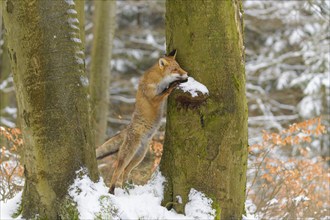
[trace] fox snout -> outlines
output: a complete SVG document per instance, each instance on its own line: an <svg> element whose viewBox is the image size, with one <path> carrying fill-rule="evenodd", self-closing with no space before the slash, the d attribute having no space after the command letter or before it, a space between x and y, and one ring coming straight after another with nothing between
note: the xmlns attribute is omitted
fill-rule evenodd
<svg viewBox="0 0 330 220"><path fill-rule="evenodd" d="M179 77L177 77L179 81L180 80L182 82L186 82L188 79L188 73L186 73L182 75L179 75Z"/></svg>

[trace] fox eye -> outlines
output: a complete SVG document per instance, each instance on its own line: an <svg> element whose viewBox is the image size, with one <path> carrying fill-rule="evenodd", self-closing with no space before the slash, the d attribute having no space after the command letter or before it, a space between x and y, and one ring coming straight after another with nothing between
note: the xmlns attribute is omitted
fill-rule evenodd
<svg viewBox="0 0 330 220"><path fill-rule="evenodd" d="M174 73L175 72L179 70L176 68L173 69Z"/></svg>

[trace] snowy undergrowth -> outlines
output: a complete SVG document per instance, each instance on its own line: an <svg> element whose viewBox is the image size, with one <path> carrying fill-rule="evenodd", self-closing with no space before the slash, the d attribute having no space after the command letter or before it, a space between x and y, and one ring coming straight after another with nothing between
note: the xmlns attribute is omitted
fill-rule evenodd
<svg viewBox="0 0 330 220"><path fill-rule="evenodd" d="M19 209L21 201L22 196L22 192L20 192L16 194L12 199L8 200L5 202L1 200L0 203L0 219L13 219L13 215L14 217L16 212L17 213ZM16 219L21 219L21 215L20 215L16 217L18 218Z"/></svg>
<svg viewBox="0 0 330 220"><path fill-rule="evenodd" d="M158 170L151 180L144 186L133 185L130 189L125 189L115 188L115 195L108 195L108 189L103 182L103 180L97 183L93 183L86 175L76 180L70 191L70 195L77 204L81 219L90 219L94 218L105 219L188 219L214 219L215 213L211 206L213 201L207 198L206 198L204 194L193 189L191 191L189 197L189 201L186 206L187 215L178 214L173 210L169 211L164 207L160 205L163 198L163 186L165 179Z"/></svg>
<svg viewBox="0 0 330 220"><path fill-rule="evenodd" d="M215 215L215 211L212 207L212 200L208 198L202 193L192 188L189 195L189 202L185 205L186 215L179 214L172 210L168 210L164 207L160 205L163 198L163 191L165 179L158 170L151 180L144 186L133 185L130 189L115 189L115 195L108 194L109 188L104 184L102 179L96 183L90 180L88 176L84 174L84 170L79 170L77 178L69 189L69 194L77 205L80 219L181 219L214 219ZM1 201L1 212L0 219L12 219L12 215L18 209L22 193L18 193L13 199L9 200L5 203Z"/></svg>

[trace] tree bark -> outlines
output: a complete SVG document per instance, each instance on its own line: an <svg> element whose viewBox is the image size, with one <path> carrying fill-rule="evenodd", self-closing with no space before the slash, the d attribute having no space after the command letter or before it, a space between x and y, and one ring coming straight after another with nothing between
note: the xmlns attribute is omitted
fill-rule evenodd
<svg viewBox="0 0 330 220"><path fill-rule="evenodd" d="M69 0L62 1L44 0L40 1L22 0L5 0L3 13L8 39L8 45L18 104L24 143L24 152L25 184L22 202L22 213L24 218L29 219L36 217L43 219L59 219L68 218L67 203L68 188L76 176L76 171L83 167L87 169L91 179L95 181L98 177L93 140L90 128L87 94L87 82L85 72L84 56L74 2Z"/></svg>
<svg viewBox="0 0 330 220"><path fill-rule="evenodd" d="M162 159L160 168L167 181L163 204L172 204L178 212L184 212L184 206L188 201L188 195L191 187L204 193L213 200L213 207L216 211L216 219L241 219L244 209L247 159L247 104L245 94L245 80L242 13L242 6L240 0L226 1L213 0L195 1L178 0L166 2L166 31L167 53L173 49L178 49L177 61L194 78L207 86L209 93L208 99L200 98L192 98L177 90L169 97L167 113L166 134ZM179 194L183 198L182 204L177 203L176 198Z"/></svg>
<svg viewBox="0 0 330 220"><path fill-rule="evenodd" d="M104 143L106 136L106 132L108 112L109 96L110 66L112 50L112 44L114 36L115 26L115 17L116 1L110 1L104 0L102 1L95 1L95 22L93 43L92 50L91 73L90 77L91 85L90 84L91 94L92 123L95 134L95 144L98 146Z"/></svg>

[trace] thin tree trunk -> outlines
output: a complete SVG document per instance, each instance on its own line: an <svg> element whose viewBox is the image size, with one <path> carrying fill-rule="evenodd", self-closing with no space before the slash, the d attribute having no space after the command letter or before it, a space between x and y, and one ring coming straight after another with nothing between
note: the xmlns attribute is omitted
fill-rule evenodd
<svg viewBox="0 0 330 220"><path fill-rule="evenodd" d="M73 1L67 0L63 1L45 0L40 1L22 0L17 1L7 0L4 6L3 14L8 38L8 44L18 104L24 143L24 152L25 184L22 203L22 213L24 218L30 219L36 217L43 219L69 219L67 207L71 204L67 202L68 188L76 176L76 171L83 167L87 169L92 180L97 180L98 176L94 145L89 122L87 91L87 82L85 72L84 56L75 7Z"/></svg>
<svg viewBox="0 0 330 220"><path fill-rule="evenodd" d="M8 79L10 73L10 69L8 55L5 36L3 32L2 17L2 6L3 2L1 0L0 3L0 29L1 35L0 33L0 38L3 42L1 46L0 61L0 84L4 82L4 80ZM0 118L2 118L6 117L6 114L4 110L9 104L9 99L8 94L4 90L0 90Z"/></svg>
<svg viewBox="0 0 330 220"><path fill-rule="evenodd" d="M163 155L161 163L161 170L167 181L163 204L175 204L174 208L180 212L184 212L184 206L188 201L188 193L192 187L204 193L213 200L213 208L217 211L215 219L240 219L244 210L247 156L247 104L245 94L245 81L242 12L240 0L227 1L211 0L200 1L172 0L166 2L166 39L168 52L174 49L178 50L177 60L185 70L189 72L192 77L206 85L209 90L209 98L205 100L201 98L193 98L176 90L169 100L167 113L166 135ZM183 198L182 204L176 203L178 194Z"/></svg>
<svg viewBox="0 0 330 220"><path fill-rule="evenodd" d="M0 83L3 83L6 79L8 83L8 79L10 76L11 70L9 56L8 57L7 40L6 38L3 34L2 38L3 42L1 50L2 50L2 53L0 57L1 61L0 79ZM7 116L4 110L8 105L9 107L10 102L9 97L10 99L10 92L6 91L6 89L2 90L0 90L0 112L1 110L0 116L4 116L5 117Z"/></svg>
<svg viewBox="0 0 330 220"><path fill-rule="evenodd" d="M95 132L95 142L96 146L103 144L106 136L107 119L108 115L109 92L110 70L111 70L110 65L112 50L112 44L114 36L115 26L115 17L116 1L110 1L104 0L102 1L95 1L95 22L93 44L92 48L91 75L90 79L92 118L93 131Z"/></svg>

